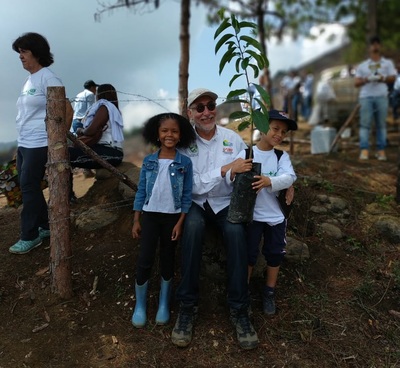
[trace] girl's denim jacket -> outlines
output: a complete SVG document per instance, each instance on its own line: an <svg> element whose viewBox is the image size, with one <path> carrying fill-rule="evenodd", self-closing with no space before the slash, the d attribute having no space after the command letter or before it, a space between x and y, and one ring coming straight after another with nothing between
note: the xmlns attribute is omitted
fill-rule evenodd
<svg viewBox="0 0 400 368"><path fill-rule="evenodd" d="M188 213L192 200L193 171L191 159L177 151L173 161L169 166L169 174L171 182L173 200L174 198L175 209L181 209L181 213ZM142 165L137 193L136 192L133 209L136 211L142 211L143 205L148 203L151 196L155 181L159 171L158 159L159 151L158 151L145 157Z"/></svg>

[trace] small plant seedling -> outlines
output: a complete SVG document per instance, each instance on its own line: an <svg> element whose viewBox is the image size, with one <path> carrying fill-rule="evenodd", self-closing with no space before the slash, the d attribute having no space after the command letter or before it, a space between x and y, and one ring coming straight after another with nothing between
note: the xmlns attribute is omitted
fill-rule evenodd
<svg viewBox="0 0 400 368"><path fill-rule="evenodd" d="M254 32L257 28L256 24L248 21L239 21L233 13L228 17L225 16L225 10L221 8L218 12L221 22L213 37L217 42L215 48L215 55L225 45L227 49L221 58L219 66L219 74L222 73L227 64L234 61L235 67L235 73L230 80L229 87L240 77L244 77L246 82L246 88L238 89L230 91L227 97L227 102L240 102L245 104L250 107L248 111L238 111L231 114L229 119L243 119L238 128L240 132L250 125L253 133L254 127L260 131L265 133L269 130L268 108L270 105L270 98L267 92L259 85L255 83L251 83L249 74L252 70L254 78L257 78L262 71L269 66L268 60L262 50L261 44L255 38L243 33L249 30ZM257 101L261 109L253 109L253 100ZM259 97L255 97L256 94L250 92L253 84L258 93ZM251 133L251 141L250 150L253 145L253 138ZM243 95L248 96L248 99L242 97Z"/></svg>

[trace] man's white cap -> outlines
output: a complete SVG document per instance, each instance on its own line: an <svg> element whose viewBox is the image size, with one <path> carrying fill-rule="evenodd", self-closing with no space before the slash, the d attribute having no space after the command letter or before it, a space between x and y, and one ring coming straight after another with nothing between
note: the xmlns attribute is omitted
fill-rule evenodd
<svg viewBox="0 0 400 368"><path fill-rule="evenodd" d="M190 107L196 99L197 99L203 96L208 96L215 100L218 98L218 95L215 93L207 89L203 88L199 88L190 92L190 93L187 99L188 107Z"/></svg>

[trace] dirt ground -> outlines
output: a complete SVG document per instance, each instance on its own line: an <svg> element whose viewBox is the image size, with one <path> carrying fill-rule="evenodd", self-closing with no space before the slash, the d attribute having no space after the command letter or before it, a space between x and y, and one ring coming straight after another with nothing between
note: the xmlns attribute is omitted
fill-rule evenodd
<svg viewBox="0 0 400 368"><path fill-rule="evenodd" d="M262 314L259 291L263 280L256 278L251 282L253 322L260 338L260 346L251 352L239 349L228 315L224 279L203 278L199 311L192 344L186 349L175 348L170 341L172 325L176 318L177 304L172 300L172 323L163 327L155 326L159 277L156 268L150 283L149 322L145 329L136 329L129 323L134 305L133 288L138 243L131 238L131 203L123 206L113 188L102 187L102 193L86 192L95 181L76 174L73 183L80 202L71 208L71 215L75 216L83 209L96 206L99 196L108 195L109 211L118 211L119 220L99 231L83 232L72 226L70 235L73 252L71 260L74 297L64 301L51 291L51 278L48 271L50 246L49 240L26 255L16 255L8 253L8 247L19 239L19 211L0 202L0 337L0 368L38 367L171 367L230 367L400 367L400 244L392 244L365 220L366 207L373 205L383 214L399 216L400 210L393 199L396 193L399 134L395 129L389 137L388 162L373 160L359 163L356 143L343 141L338 152L328 155L311 155L307 127L295 135L301 143L295 143L292 158L298 177L296 185L296 204L289 222L289 235L307 244L310 251L310 258L302 262L284 262L279 279L277 294L278 313L270 318ZM339 241L325 236L318 230L319 215L309 210L319 193L343 198L351 204L347 219L337 224L346 235ZM126 158L137 163L140 159L133 153ZM179 261L176 268L175 286L179 278Z"/></svg>

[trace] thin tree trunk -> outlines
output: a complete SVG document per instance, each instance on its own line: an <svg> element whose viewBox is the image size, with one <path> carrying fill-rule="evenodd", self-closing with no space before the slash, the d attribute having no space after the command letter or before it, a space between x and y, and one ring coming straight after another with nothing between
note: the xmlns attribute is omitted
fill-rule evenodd
<svg viewBox="0 0 400 368"><path fill-rule="evenodd" d="M368 0L367 9L368 7L367 17L368 37L371 37L377 35L377 0Z"/></svg>
<svg viewBox="0 0 400 368"><path fill-rule="evenodd" d="M397 203L400 204L400 142L399 140L398 151L398 170L397 183L396 200Z"/></svg>
<svg viewBox="0 0 400 368"><path fill-rule="evenodd" d="M65 133L68 128L66 122L66 99L64 87L48 87L47 94L47 109L46 126L48 134L48 172L49 194L49 219L51 236L50 239L50 270L52 283L51 285L52 291L59 294L62 299L70 299L73 295L70 260L72 253L69 236L70 232L70 214L69 195L70 167L68 155L68 147Z"/></svg>
<svg viewBox="0 0 400 368"><path fill-rule="evenodd" d="M268 59L268 52L266 42L266 37L264 21L265 16L265 12L268 8L268 1L258 0L257 9L257 23L259 34L259 41L261 45L264 54ZM272 87L272 79L271 79L269 67L263 69L263 73L260 77L259 83L266 91L270 97L270 106L268 106L269 110L273 108Z"/></svg>
<svg viewBox="0 0 400 368"><path fill-rule="evenodd" d="M189 30L190 18L190 8L191 0L181 0L181 9L180 32L180 51L179 74L179 87L178 91L179 97L179 110L182 116L187 117L187 108L188 86L189 70L190 48L190 34Z"/></svg>

